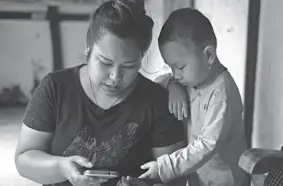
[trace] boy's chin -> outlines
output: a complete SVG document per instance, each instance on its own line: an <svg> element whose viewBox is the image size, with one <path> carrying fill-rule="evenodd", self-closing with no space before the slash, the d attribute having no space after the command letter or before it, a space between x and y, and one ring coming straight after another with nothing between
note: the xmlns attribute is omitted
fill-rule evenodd
<svg viewBox="0 0 283 186"><path fill-rule="evenodd" d="M192 83L186 82L178 82L184 86L192 87L196 86Z"/></svg>

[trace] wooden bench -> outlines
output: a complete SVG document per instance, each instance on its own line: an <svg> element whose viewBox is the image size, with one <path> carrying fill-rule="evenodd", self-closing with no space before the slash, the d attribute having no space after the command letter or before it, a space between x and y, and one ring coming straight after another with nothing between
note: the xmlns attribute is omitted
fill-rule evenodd
<svg viewBox="0 0 283 186"><path fill-rule="evenodd" d="M281 151L268 149L257 148L253 148L246 151L242 154L239 160L239 165L243 170L252 175L259 174L263 174L267 173L264 183L265 186L283 186L283 148L282 146Z"/></svg>

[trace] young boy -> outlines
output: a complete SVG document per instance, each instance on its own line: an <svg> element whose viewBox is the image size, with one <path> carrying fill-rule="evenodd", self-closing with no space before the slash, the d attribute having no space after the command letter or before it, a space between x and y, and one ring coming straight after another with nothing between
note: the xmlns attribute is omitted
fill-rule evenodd
<svg viewBox="0 0 283 186"><path fill-rule="evenodd" d="M197 173L198 181L201 186L242 186L247 184L247 175L242 171L238 165L239 156L246 150L246 143L243 122L243 107L242 102L238 88L232 77L225 67L221 64L216 54L217 41L211 23L203 14L196 10L188 8L184 8L175 11L171 14L163 26L158 41L161 54L164 60L172 69L174 77L168 78L163 78L163 86L168 88L172 103L169 108L176 113L179 106L184 106L187 104L180 104L182 100L186 99L183 95L183 86L187 90L190 113L187 119L188 137L188 146L169 155L164 155L160 157L154 162L150 162L142 166L143 169L148 169L148 171L140 177L167 183L177 178L190 175L195 172ZM194 181L190 179L190 184Z"/></svg>

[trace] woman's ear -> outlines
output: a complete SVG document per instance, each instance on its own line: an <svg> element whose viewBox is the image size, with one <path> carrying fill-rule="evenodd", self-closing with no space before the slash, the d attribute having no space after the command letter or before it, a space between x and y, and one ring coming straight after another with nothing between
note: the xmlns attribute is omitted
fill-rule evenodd
<svg viewBox="0 0 283 186"><path fill-rule="evenodd" d="M215 47L214 47L210 45L209 45L205 47L204 52L207 58L208 63L210 66L214 63L216 56L216 52Z"/></svg>

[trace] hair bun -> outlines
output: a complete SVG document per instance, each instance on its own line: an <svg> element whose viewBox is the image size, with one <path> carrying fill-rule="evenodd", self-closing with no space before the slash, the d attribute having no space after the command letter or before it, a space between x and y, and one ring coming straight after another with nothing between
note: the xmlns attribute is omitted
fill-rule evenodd
<svg viewBox="0 0 283 186"><path fill-rule="evenodd" d="M154 25L154 23L151 17L147 15L146 16L145 4L146 0L116 0L113 2L115 2L119 5L126 7L129 9L136 9L140 10L143 15L145 16L144 19L149 26L151 30L152 29Z"/></svg>
<svg viewBox="0 0 283 186"><path fill-rule="evenodd" d="M144 9L145 0L115 0L116 3L121 5L124 6L129 7L133 7L137 9L141 10L144 15L146 14L145 7Z"/></svg>

